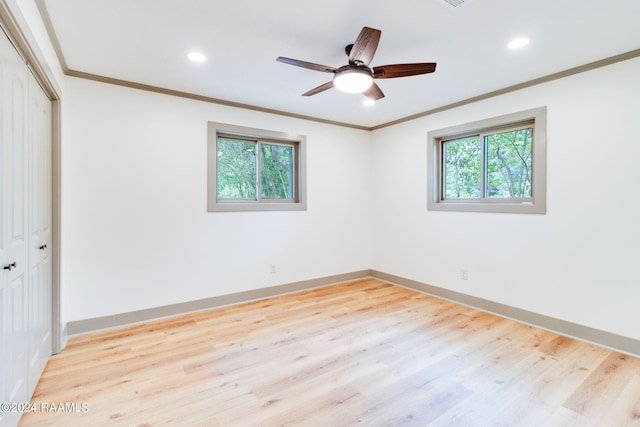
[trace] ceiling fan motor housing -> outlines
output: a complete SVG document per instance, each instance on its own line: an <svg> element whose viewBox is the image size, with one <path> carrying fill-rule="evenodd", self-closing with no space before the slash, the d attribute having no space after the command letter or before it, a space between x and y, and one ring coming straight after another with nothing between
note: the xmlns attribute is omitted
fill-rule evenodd
<svg viewBox="0 0 640 427"><path fill-rule="evenodd" d="M349 57L351 53L352 49L354 45L355 44L347 44L349 45L345 46L345 54Z"/></svg>

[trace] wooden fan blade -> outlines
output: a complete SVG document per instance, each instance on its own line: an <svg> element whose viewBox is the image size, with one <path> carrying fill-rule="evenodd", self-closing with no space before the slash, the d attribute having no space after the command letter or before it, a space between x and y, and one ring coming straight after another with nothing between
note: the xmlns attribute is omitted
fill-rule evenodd
<svg viewBox="0 0 640 427"><path fill-rule="evenodd" d="M373 77L377 79L382 78L392 78L410 76L435 72L436 67L436 63L412 63L408 64L396 64L373 67Z"/></svg>
<svg viewBox="0 0 640 427"><path fill-rule="evenodd" d="M364 95L368 98L369 98L373 99L377 101L385 96L384 94L376 83L373 83L368 89L363 92L363 96Z"/></svg>
<svg viewBox="0 0 640 427"><path fill-rule="evenodd" d="M349 63L352 64L361 63L368 67L376 51L382 31L368 27L363 27L351 49L349 56Z"/></svg>
<svg viewBox="0 0 640 427"><path fill-rule="evenodd" d="M325 91L334 87L333 81L331 81L310 90L302 95L303 96L311 96L319 93Z"/></svg>
<svg viewBox="0 0 640 427"><path fill-rule="evenodd" d="M276 61L280 62L300 67L322 72L333 73L335 72L336 68L328 66L317 64L299 60L283 57L278 57Z"/></svg>

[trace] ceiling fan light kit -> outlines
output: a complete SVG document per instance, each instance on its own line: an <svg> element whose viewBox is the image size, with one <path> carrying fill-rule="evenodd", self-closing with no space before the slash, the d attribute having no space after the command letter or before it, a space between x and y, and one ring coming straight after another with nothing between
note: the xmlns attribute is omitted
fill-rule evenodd
<svg viewBox="0 0 640 427"><path fill-rule="evenodd" d="M349 93L363 93L366 97L375 101L385 97L384 93L373 80L375 79L404 77L435 72L436 63L424 63L394 64L369 68L370 63L376 51L382 31L368 27L363 27L355 42L345 47L349 63L343 67L337 68L284 57L278 57L277 61L287 64L322 72L335 74L332 80L304 93L303 96L311 96L335 87L340 90Z"/></svg>
<svg viewBox="0 0 640 427"><path fill-rule="evenodd" d="M372 85L373 81L371 69L358 67L354 68L347 66L340 69L335 73L333 80L335 87L343 92L350 93L362 93Z"/></svg>

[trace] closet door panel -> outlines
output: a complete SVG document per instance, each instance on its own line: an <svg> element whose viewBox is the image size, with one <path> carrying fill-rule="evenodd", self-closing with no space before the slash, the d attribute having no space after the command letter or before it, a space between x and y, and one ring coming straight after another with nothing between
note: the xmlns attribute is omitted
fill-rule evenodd
<svg viewBox="0 0 640 427"><path fill-rule="evenodd" d="M34 77L29 75L29 145L30 149L29 182L29 307L28 315L29 323L29 393L33 391L51 353L51 238L51 104Z"/></svg>
<svg viewBox="0 0 640 427"><path fill-rule="evenodd" d="M28 149L28 69L9 41L4 35L0 35L0 171L1 182L0 205L1 224L0 229L0 294L1 306L0 368L2 379L0 386L0 402L23 402L29 397L28 386L28 308L29 301L28 284L28 202L27 171L29 154ZM0 413L0 422L10 425L17 421L19 414L9 413Z"/></svg>

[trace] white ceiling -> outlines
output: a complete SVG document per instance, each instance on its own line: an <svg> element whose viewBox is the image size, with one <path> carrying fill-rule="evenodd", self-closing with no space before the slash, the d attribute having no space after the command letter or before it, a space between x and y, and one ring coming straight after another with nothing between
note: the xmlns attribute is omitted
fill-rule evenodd
<svg viewBox="0 0 640 427"><path fill-rule="evenodd" d="M320 1L285 0L43 0L69 70L196 94L221 100L372 128L399 119L640 48L640 0L467 0L463 6L455 9L441 0L324 0ZM438 62L436 73L376 81L387 96L371 107L363 106L363 95L342 93L334 89L309 97L301 97L302 93L330 80L332 75L275 62L278 55L338 67L347 63L344 47L353 42L364 25L379 29L383 34L371 66L410 62ZM517 36L527 36L532 40L527 47L517 51L509 50L505 45ZM195 49L209 57L207 62L198 64L187 61L186 54Z"/></svg>

